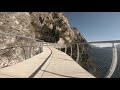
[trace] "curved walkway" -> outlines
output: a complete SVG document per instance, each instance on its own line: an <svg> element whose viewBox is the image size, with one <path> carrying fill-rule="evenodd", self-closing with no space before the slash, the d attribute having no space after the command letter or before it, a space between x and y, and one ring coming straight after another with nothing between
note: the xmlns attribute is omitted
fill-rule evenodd
<svg viewBox="0 0 120 90"><path fill-rule="evenodd" d="M43 47L44 52L41 53L31 58L26 60L14 65L7 67L6 67L2 69L0 69L0 78L28 78L33 75L33 74L44 62L49 56L51 53L50 49L46 47Z"/></svg>
<svg viewBox="0 0 120 90"><path fill-rule="evenodd" d="M0 70L0 78L95 78L94 76L89 73L79 65L69 56L63 52L56 49L52 47L50 47L44 46L43 51L42 53L35 56L31 58L17 64L1 69Z"/></svg>

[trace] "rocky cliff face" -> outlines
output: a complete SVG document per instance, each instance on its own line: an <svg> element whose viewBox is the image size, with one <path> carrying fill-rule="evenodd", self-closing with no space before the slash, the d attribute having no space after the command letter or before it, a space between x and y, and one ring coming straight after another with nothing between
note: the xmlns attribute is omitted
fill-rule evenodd
<svg viewBox="0 0 120 90"><path fill-rule="evenodd" d="M25 38L15 37L17 36L12 36L8 35L0 34L0 66L1 68L4 67L11 65L12 65L21 61L25 60L25 58L28 58L28 54L29 52L28 47L22 47L25 46L29 45L33 42L31 39L31 41ZM31 24L31 15L27 12L0 12L0 32L16 34L16 35L20 35L33 38L35 37L35 31L32 25ZM26 53L25 55L23 54Z"/></svg>
<svg viewBox="0 0 120 90"><path fill-rule="evenodd" d="M35 38L42 40L46 41L44 42L62 43L66 43L83 42L87 42L84 37L80 34L76 28L70 28L70 26L66 17L65 17L63 12L0 12L0 31L9 33L13 33L19 35ZM16 63L22 61L24 56L22 55L23 51L24 50L18 49L17 48L17 52L15 48L5 50L7 49L4 48L7 48L11 46L15 47L17 45L30 45L32 42L29 40L24 39L26 38L21 38L14 36L8 36L0 35L0 49L5 49L1 51L0 52L0 66L2 67L14 64L16 61ZM82 45L78 48L80 48L81 58L87 54L84 53L85 47L89 47L86 45ZM76 46L73 46L74 51L73 53L74 57L73 57L75 60L76 56ZM26 51L27 49L25 49L26 53L30 51ZM84 64L85 63L84 61L86 60L83 60ZM69 55L69 52L68 53ZM11 63L12 62L14 63Z"/></svg>
<svg viewBox="0 0 120 90"><path fill-rule="evenodd" d="M73 37L71 29L68 23L68 20L67 19L62 12L33 12L30 14L32 17L32 22L31 22L33 26L35 29L35 37L39 39L41 39L48 42L60 42L58 43L62 42L60 43L67 42L71 42L72 40L71 38Z"/></svg>

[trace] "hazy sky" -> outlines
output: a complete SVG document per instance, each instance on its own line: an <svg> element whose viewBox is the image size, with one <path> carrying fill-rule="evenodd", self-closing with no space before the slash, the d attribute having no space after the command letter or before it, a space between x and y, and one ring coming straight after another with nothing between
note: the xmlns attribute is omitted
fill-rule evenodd
<svg viewBox="0 0 120 90"><path fill-rule="evenodd" d="M77 27L79 31L87 40L88 41L96 41L103 40L101 41L106 40L120 40L120 12L64 12L65 15L68 19L70 26L73 27L73 26Z"/></svg>

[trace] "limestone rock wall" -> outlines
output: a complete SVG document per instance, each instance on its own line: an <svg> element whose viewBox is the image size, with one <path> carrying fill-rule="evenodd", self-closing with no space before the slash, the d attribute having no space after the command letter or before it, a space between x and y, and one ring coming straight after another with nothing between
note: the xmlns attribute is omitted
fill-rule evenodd
<svg viewBox="0 0 120 90"><path fill-rule="evenodd" d="M12 36L3 34L0 34L0 67L5 67L11 65L12 65L21 61L25 60L25 56L26 58L28 57L23 54L25 53L27 54L29 52L27 47L22 47L25 46L29 45L34 41L25 38L21 38L16 36ZM23 36L34 38L35 36L35 31L31 24L31 17L29 13L27 12L0 12L0 32L9 33L10 33ZM18 47L19 46L21 47Z"/></svg>
<svg viewBox="0 0 120 90"><path fill-rule="evenodd" d="M11 33L28 37L35 38L40 40L44 40L45 42L60 43L64 43L68 44L73 43L87 42L86 40L77 29L78 28L71 28L66 17L63 12L0 12L0 32L9 33ZM29 45L27 46L34 45L38 45L38 43L31 40L14 36L5 35L1 35L0 33L0 67L5 67L19 62L25 60L25 56L26 57L28 57L29 51L29 49L21 46ZM80 61L82 57L82 62L80 62L78 63L85 67L88 65L85 63L91 64L87 62L88 58L85 58L87 54L85 52L85 48L90 47L87 45L81 45L80 47L79 45L81 56L80 54ZM76 47L77 46L73 45L73 58L75 61L77 53L76 52ZM39 53L38 52L38 48L35 48L35 54ZM22 47L15 47L19 45ZM23 54L27 52L26 56ZM71 52L67 52L68 54ZM31 55L34 56L34 54ZM88 66L87 68L89 68Z"/></svg>

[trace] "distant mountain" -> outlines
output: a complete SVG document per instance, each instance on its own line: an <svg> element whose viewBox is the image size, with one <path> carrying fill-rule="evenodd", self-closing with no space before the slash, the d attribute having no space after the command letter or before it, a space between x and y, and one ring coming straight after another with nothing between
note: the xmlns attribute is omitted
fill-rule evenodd
<svg viewBox="0 0 120 90"><path fill-rule="evenodd" d="M89 46L92 48L99 48L97 49L102 48L94 45L89 44L91 45Z"/></svg>

